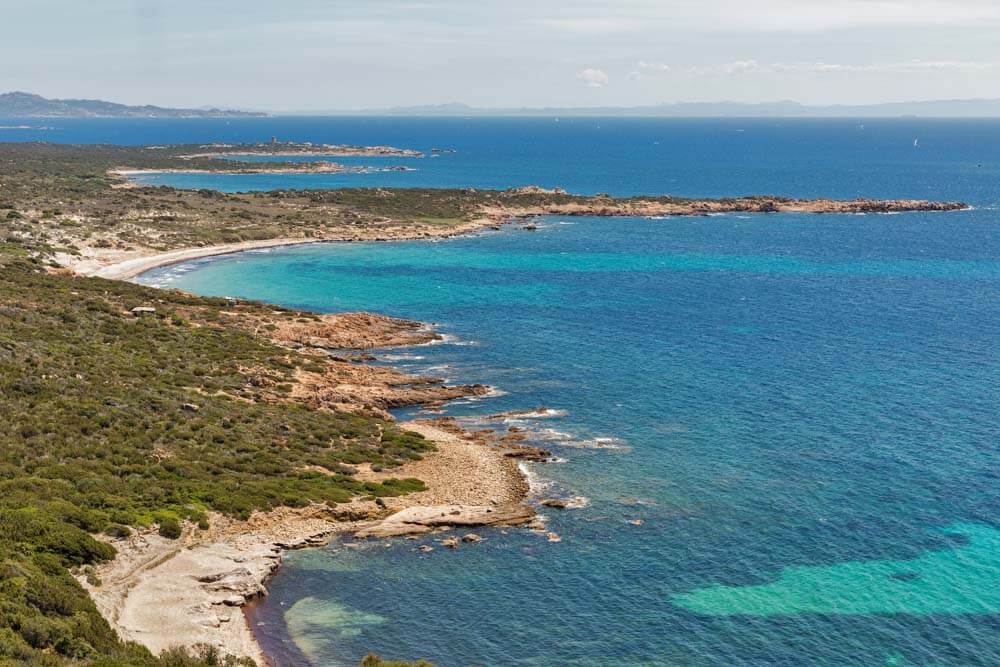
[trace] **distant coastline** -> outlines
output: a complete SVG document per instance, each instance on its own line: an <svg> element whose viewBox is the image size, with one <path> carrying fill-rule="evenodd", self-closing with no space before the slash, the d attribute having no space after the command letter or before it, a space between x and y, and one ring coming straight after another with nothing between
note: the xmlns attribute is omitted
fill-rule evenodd
<svg viewBox="0 0 1000 667"><path fill-rule="evenodd" d="M151 105L134 106L92 99L50 99L30 93L16 91L0 94L0 117L27 118L259 118L266 117L270 114L259 112L213 108L203 109L170 108Z"/></svg>
<svg viewBox="0 0 1000 667"><path fill-rule="evenodd" d="M1000 118L1000 99L969 99L965 100L937 100L848 105L812 105L791 101L748 103L727 101L717 102L682 102L630 107L476 107L458 103L354 110L330 110L283 112L278 115L323 116L463 117L540 117L553 119L615 117L696 119L701 118L886 118Z"/></svg>
<svg viewBox="0 0 1000 667"><path fill-rule="evenodd" d="M356 116L484 118L495 117L591 118L604 117L665 118L862 118L870 119L929 118L1000 118L1000 99L969 99L923 100L861 104L806 104L790 100L766 102L706 101L687 101L638 106L550 107L477 107L457 102L381 108L286 110L268 112L217 108L175 108L150 105L129 105L94 99L51 99L25 92L0 93L0 117L19 118L259 118L301 116L321 117Z"/></svg>

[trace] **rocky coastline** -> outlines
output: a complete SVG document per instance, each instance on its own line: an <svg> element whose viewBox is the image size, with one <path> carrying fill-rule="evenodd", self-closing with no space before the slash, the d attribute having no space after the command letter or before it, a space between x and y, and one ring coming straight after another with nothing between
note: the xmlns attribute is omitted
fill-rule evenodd
<svg viewBox="0 0 1000 667"><path fill-rule="evenodd" d="M168 540L151 529L114 542L118 557L79 577L105 618L124 640L137 641L156 653L180 646L210 645L226 655L251 658L259 665L269 664L242 610L267 594L266 583L279 568L286 551L323 546L336 537L348 540L381 539L418 535L427 539L419 550L433 551L430 541L447 548L457 548L460 539L443 533L455 528L466 531L461 541L472 544L482 538L468 531L475 528L526 525L537 528L535 508L526 503L528 487L515 462L500 447L440 429L428 421L403 424L434 441L438 450L392 474L416 475L428 482L426 491L379 502L359 499L334 507L316 505L301 509L281 508L265 513L257 512L244 522L213 515L210 530L202 531L188 525L178 540ZM379 473L362 469L358 476L378 479Z"/></svg>
<svg viewBox="0 0 1000 667"><path fill-rule="evenodd" d="M167 251L145 248L121 250L86 242L79 243L80 251L74 255L58 255L56 261L77 274L115 279L130 279L151 270L198 259L246 251L325 242L395 241L441 239L498 229L507 224L523 222L526 229L537 229L530 221L545 216L639 217L653 219L676 217L720 215L730 213L764 214L775 213L827 214L891 214L907 212L949 212L969 209L968 205L960 202L942 202L923 200L872 200L792 199L767 196L728 199L708 200L677 200L657 198L614 199L601 197L580 201L509 205L481 205L470 219L448 226L411 224L392 227L372 226L294 237L288 236ZM528 195L561 193L537 188L520 188L510 193Z"/></svg>
<svg viewBox="0 0 1000 667"><path fill-rule="evenodd" d="M546 533L533 505L527 504L530 488L518 465L521 460L546 461L549 452L521 444L519 433L467 432L452 420L413 421L403 425L432 441L437 450L392 472L359 465L354 474L358 480L377 481L393 477L412 477L424 481L428 490L378 501L359 498L335 507L280 508L239 522L213 515L208 532L187 525L180 540L169 540L147 531L115 543L119 557L79 576L103 615L124 639L137 641L157 652L179 645L211 644L223 653L268 663L241 609L266 594L266 585L288 550L322 545L335 538L358 539L429 538L441 547L454 548L479 541L477 533L433 539L441 531L499 526L524 526L544 534L551 543L560 541L558 534ZM438 405L457 397L485 395L491 388L481 385L446 386L437 379L406 375L395 369L361 363L371 359L364 350L433 343L441 338L432 328L416 322L363 313L317 316L293 322L246 317L234 311L231 316L245 329L286 347L323 358L323 370L299 372L292 395L284 399L316 407L388 418L390 408L418 404ZM159 266L254 248L329 240L386 240L462 234L546 215L663 217L734 212L875 213L958 210L965 205L908 200L874 201L797 200L756 197L727 200L684 201L618 200L481 207L477 218L435 232L401 227L388 237L373 229L361 229L354 238L286 238L159 253L138 250L131 256L102 254L95 248L67 263L78 273L124 280ZM584 505L586 500L553 500L538 503L558 510ZM419 550L432 552L436 546L425 542Z"/></svg>
<svg viewBox="0 0 1000 667"><path fill-rule="evenodd" d="M152 529L136 532L124 539L101 538L113 543L118 556L77 575L104 617L123 639L141 643L155 653L181 646L212 646L224 655L253 659L259 666L269 664L242 610L266 594L266 586L288 550L321 546L335 538L356 540L419 536L445 547L457 548L460 539L437 534L452 529L527 525L538 528L535 507L526 503L530 489L518 465L519 459L544 460L549 454L503 437L465 431L450 419L412 421L401 425L435 443L435 450L399 468L384 470L358 464L351 474L360 481L377 482L393 478L415 478L425 482L426 490L397 497L356 499L333 506L321 505L256 512L243 522L212 513L206 530L187 523L178 539L167 539ZM392 420L387 409L401 405L432 403L437 406L454 397L485 394L490 388L479 385L444 386L432 378L408 376L393 369L366 365L372 355L360 351L398 346L427 344L442 339L432 328L417 322L367 313L352 313L291 319L239 312L236 303L221 315L239 318L240 327L291 349L323 359L323 371L301 377L291 397L264 400L285 400ZM467 543L478 542L480 536L467 532L462 539ZM435 547L425 542L420 550L432 551Z"/></svg>

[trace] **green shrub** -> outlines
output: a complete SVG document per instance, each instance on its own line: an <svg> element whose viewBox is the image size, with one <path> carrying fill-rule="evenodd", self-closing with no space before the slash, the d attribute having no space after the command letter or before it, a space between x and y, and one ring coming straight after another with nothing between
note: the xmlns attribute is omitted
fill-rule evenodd
<svg viewBox="0 0 1000 667"><path fill-rule="evenodd" d="M33 652L32 648L22 635L15 632L10 628L0 628L0 663L5 658L21 661L26 661L32 656Z"/></svg>
<svg viewBox="0 0 1000 667"><path fill-rule="evenodd" d="M129 537L133 531L127 526L119 523L115 523L110 525L105 529L104 533L109 536L118 539L124 539Z"/></svg>
<svg viewBox="0 0 1000 667"><path fill-rule="evenodd" d="M0 666L10 659L33 667L78 661L91 667L182 667L232 663L208 654L177 652L156 659L140 646L120 642L68 568L74 568L93 585L100 584L92 565L113 557L116 549L93 534L124 540L135 527L157 526L163 536L176 540L186 519L207 530L210 511L241 518L282 505L337 504L359 496L392 496L424 489L418 480L357 481L349 464L369 463L389 468L432 447L429 442L394 425L363 417L321 411L296 403L254 402L253 397L272 390L255 383L260 376L290 388L294 371L315 361L234 328L219 310L274 308L257 304L232 304L129 284L49 274L0 246L0 415L0 633ZM155 302L159 318L131 317L131 307ZM316 465L331 471L330 475L302 472ZM182 410L190 402L199 409Z"/></svg>
<svg viewBox="0 0 1000 667"><path fill-rule="evenodd" d="M182 528L180 522L174 518L166 518L159 523L158 533L162 536L169 539L178 539L182 534Z"/></svg>

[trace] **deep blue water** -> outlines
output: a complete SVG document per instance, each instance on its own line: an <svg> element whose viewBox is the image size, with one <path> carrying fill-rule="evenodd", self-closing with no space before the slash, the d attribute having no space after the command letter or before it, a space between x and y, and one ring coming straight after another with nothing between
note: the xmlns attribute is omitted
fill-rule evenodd
<svg viewBox="0 0 1000 667"><path fill-rule="evenodd" d="M59 140L188 141L282 138L456 148L459 153L418 163L420 171L390 175L441 185L562 185L571 190L721 195L762 191L801 196L915 196L968 201L974 211L886 216L730 216L672 219L546 219L535 233L517 229L433 243L311 245L202 261L149 273L141 281L209 294L250 297L326 311L361 308L436 322L459 343L391 352L393 363L462 381L491 383L506 394L449 407L449 414L469 416L544 406L561 412L519 421L565 462L530 468L544 494L585 495L591 504L578 510L544 510L561 543L521 530L485 531L482 544L421 554L412 540L291 553L253 619L281 664L353 665L370 649L397 658L425 657L441 665L991 665L1000 663L1000 352L1000 180L1000 124L991 122L897 121L856 121L516 121L305 119L286 121L94 124L65 130ZM381 185L385 173L356 176Z"/></svg>
<svg viewBox="0 0 1000 667"><path fill-rule="evenodd" d="M503 188L533 184L584 193L605 192L621 195L642 193L711 196L770 193L800 196L875 197L925 196L958 187L971 198L996 202L995 185L1000 177L1000 120L947 121L943 120L597 119L528 119L269 118L263 119L201 120L0 119L0 127L22 125L51 128L43 130L0 130L0 141L34 140L79 143L107 142L124 144L270 141L272 135L282 140L387 145L424 150L447 148L457 151L437 158L352 160L351 164L407 165L418 171L364 174L262 175L225 176L170 174L142 177L148 183L237 190L307 187L480 187Z"/></svg>
<svg viewBox="0 0 1000 667"><path fill-rule="evenodd" d="M533 468L559 494L589 496L589 508L549 514L561 544L525 532L488 533L480 546L420 555L412 541L293 554L255 619L276 646L289 637L319 665L351 664L370 649L405 658L426 657L442 665L586 665L883 664L899 655L909 664L990 664L1000 660L1000 552L998 470L1000 247L991 213L968 212L948 215L726 217L664 220L550 219L535 233L517 230L437 243L317 245L208 261L147 275L146 281L207 293L254 297L322 310L367 308L442 323L443 330L473 344L418 348L400 363L462 380L492 383L509 394L449 410L462 415L544 406L567 411L564 417L524 420L566 463ZM790 568L811 568L784 582ZM777 585L756 593L742 586Z"/></svg>

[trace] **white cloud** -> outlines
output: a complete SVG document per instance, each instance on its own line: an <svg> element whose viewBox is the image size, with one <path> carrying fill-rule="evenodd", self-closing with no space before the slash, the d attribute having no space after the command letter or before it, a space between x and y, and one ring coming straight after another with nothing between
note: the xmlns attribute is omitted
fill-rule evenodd
<svg viewBox="0 0 1000 667"><path fill-rule="evenodd" d="M668 72L672 69L671 65L663 63L659 63L643 61L639 61L636 65L639 70L645 70L655 72Z"/></svg>
<svg viewBox="0 0 1000 667"><path fill-rule="evenodd" d="M607 86L610 80L608 74L600 69L588 68L578 71L576 77L585 82L588 87L599 88Z"/></svg>
<svg viewBox="0 0 1000 667"><path fill-rule="evenodd" d="M719 70L723 73L729 75L736 75L753 72L761 71L762 67L756 60L740 60L719 66Z"/></svg>

